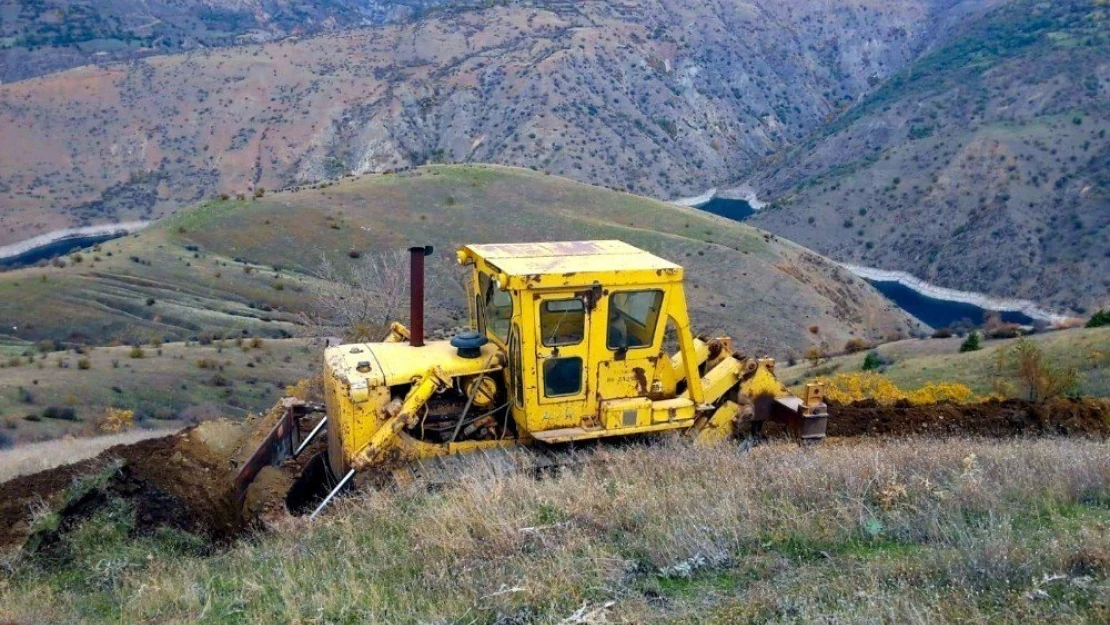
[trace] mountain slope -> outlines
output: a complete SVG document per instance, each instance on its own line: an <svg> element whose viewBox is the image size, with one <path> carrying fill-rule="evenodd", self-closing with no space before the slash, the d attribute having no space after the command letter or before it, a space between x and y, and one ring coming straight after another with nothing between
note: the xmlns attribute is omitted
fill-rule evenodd
<svg viewBox="0 0 1110 625"><path fill-rule="evenodd" d="M217 201L186 210L140 233L101 245L101 249L65 258L66 264L0 273L0 339L18 346L48 338L84 342L167 340L217 332L277 336L303 332L300 321L315 308L311 295L322 256L344 271L360 262L350 256L420 244L436 245L431 273L442 276L451 270L454 248L465 243L618 238L673 259L687 268L688 290L696 328L705 333L729 332L746 351L782 354L822 342L835 349L854 336L873 339L913 332L918 326L865 283L816 254L758 230L693 210L523 170L499 167L437 166L394 175L368 176L295 192L266 194L262 199ZM445 287L430 288L430 326L459 325L466 315L464 294Z"/></svg>
<svg viewBox="0 0 1110 625"><path fill-rule="evenodd" d="M756 188L775 202L752 223L812 247L839 260L907 272L936 284L1008 297L1020 297L1082 312L1110 303L1110 41L1110 20L1104 1L1045 3L1022 0L1009 4L966 26L953 42L918 61L808 141L764 164L754 178Z"/></svg>
<svg viewBox="0 0 1110 625"><path fill-rule="evenodd" d="M11 82L90 63L130 59L159 54L269 40L369 24L380 24L408 19L430 8L469 3L464 0L318 0L294 3L282 0L84 0L0 0L0 83Z"/></svg>
<svg viewBox="0 0 1110 625"><path fill-rule="evenodd" d="M79 69L0 86L0 144L21 149L0 151L0 244L70 225L157 216L222 191L235 194L260 185L270 190L356 172L383 171L431 162L489 162L534 167L583 181L659 197L689 195L736 176L772 152L798 141L948 33L960 19L998 0L856 0L834 3L762 0L742 5L726 0L628 0L624 2L546 2L436 15L410 23L275 43L203 51Z"/></svg>

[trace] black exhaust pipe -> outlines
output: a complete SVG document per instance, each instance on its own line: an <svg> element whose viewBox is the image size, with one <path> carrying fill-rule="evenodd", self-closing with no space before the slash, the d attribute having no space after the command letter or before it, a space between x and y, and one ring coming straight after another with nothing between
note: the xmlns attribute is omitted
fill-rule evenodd
<svg viewBox="0 0 1110 625"><path fill-rule="evenodd" d="M425 279L425 257L430 256L434 250L432 246L410 247L410 274L411 286L410 309L410 345L414 347L422 347L424 343L424 309Z"/></svg>

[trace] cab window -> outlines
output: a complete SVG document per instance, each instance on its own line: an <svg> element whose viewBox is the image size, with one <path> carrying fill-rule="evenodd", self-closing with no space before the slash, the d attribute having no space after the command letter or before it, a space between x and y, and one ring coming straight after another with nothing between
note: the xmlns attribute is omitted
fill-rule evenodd
<svg viewBox="0 0 1110 625"><path fill-rule="evenodd" d="M608 308L608 320L607 347L612 350L647 347L653 345L664 293L660 290L646 290L644 291L629 291L612 293L609 297Z"/></svg>
<svg viewBox="0 0 1110 625"><path fill-rule="evenodd" d="M583 358L576 357L551 358L543 361L544 392L546 397L555 397L581 394L583 377Z"/></svg>
<svg viewBox="0 0 1110 625"><path fill-rule="evenodd" d="M585 307L583 301L577 298L556 300L545 300L540 307L540 324L543 345L549 347L575 345L579 344L584 340L585 326Z"/></svg>
<svg viewBox="0 0 1110 625"><path fill-rule="evenodd" d="M486 274L479 274L480 296L479 307L479 324L482 331L502 341L503 343L507 341L513 310L513 302L509 293L501 289L499 285Z"/></svg>

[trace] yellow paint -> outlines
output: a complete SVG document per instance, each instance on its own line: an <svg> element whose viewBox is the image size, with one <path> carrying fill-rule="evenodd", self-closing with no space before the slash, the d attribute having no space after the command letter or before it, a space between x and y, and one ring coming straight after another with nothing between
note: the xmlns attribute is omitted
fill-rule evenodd
<svg viewBox="0 0 1110 625"><path fill-rule="evenodd" d="M740 413L740 407L732 401L726 401L715 411L713 415L697 434L694 439L696 445L707 446L719 444L732 436L736 422L737 417Z"/></svg>
<svg viewBox="0 0 1110 625"><path fill-rule="evenodd" d="M619 241L473 245L458 250L459 263L470 267L471 323L490 339L476 359L461 358L448 341L428 341L424 347L411 347L406 327L395 323L383 343L342 345L325 351L325 382L332 470L337 473L411 459L467 452L493 445L560 442L684 429L701 443L724 440L736 432L739 394L781 396L787 392L773 375L773 360L741 360L731 355L731 341L722 339L723 350L709 363L709 346L692 335L680 266ZM507 399L519 439L441 444L417 440L412 430L431 398L450 387L466 394L477 388L479 405L490 406L494 394ZM663 349L664 330L670 325L680 350L672 355Z"/></svg>

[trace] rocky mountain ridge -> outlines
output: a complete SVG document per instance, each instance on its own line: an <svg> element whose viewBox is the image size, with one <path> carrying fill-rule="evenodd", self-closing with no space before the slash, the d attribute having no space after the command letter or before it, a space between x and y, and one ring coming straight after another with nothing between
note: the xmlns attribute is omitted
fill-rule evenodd
<svg viewBox="0 0 1110 625"><path fill-rule="evenodd" d="M467 0L314 0L310 2L291 2L284 0L4 0L0 2L0 84L42 75L82 65L134 59L153 55L266 41L362 26L408 21L435 9L476 4Z"/></svg>
<svg viewBox="0 0 1110 625"><path fill-rule="evenodd" d="M906 272L933 284L1029 300L1082 314L1110 304L1110 23L1105 2L1083 1L1055 3L1016 0L961 28L947 45L910 64L847 113L805 140L765 161L748 179L772 205L753 218L754 223L845 262Z"/></svg>
<svg viewBox="0 0 1110 625"><path fill-rule="evenodd" d="M492 162L531 167L589 182L661 197L683 195L745 171L751 164L804 137L912 59L963 15L989 7L989 0L910 0L893 5L866 0L822 6L803 1L754 3L628 0L621 2L542 2L436 14L414 22L302 39L145 58L122 64L86 67L0 86L0 143L21 146L0 155L0 242L22 239L55 228L121 219L149 219L216 193L236 194L314 182L347 174L393 169L433 162Z"/></svg>

